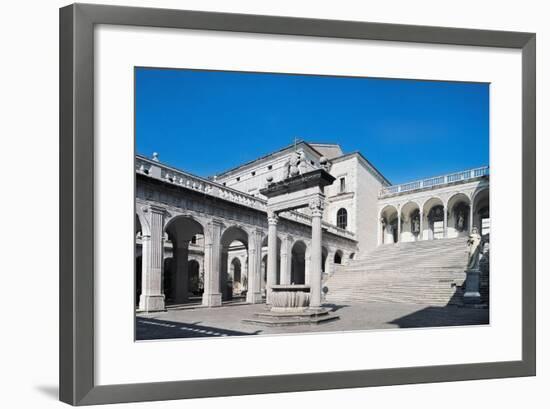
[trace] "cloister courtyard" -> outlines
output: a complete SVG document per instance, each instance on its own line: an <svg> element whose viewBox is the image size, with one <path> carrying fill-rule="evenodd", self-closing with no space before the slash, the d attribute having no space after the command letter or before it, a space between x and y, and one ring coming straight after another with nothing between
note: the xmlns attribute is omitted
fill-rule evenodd
<svg viewBox="0 0 550 409"><path fill-rule="evenodd" d="M217 308L206 308L198 305L172 306L166 312L146 313L137 313L136 318L136 340L239 336L325 332L376 330L477 325L489 324L489 308L472 308L453 305L443 306L429 306L416 304L372 302L358 304L324 305L330 307L337 319L317 325L275 326L260 325L243 322L243 320L268 309L265 304L247 304L236 301Z"/></svg>

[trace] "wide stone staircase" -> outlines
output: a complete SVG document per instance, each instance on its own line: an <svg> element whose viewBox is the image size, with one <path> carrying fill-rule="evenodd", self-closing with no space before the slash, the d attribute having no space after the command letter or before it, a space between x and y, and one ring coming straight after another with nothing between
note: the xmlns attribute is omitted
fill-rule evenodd
<svg viewBox="0 0 550 409"><path fill-rule="evenodd" d="M466 277L465 270L467 263L467 238L455 238L383 245L344 266L338 266L323 284L329 289L326 295L326 303L343 304L374 302L387 302L432 305L462 304L462 286Z"/></svg>

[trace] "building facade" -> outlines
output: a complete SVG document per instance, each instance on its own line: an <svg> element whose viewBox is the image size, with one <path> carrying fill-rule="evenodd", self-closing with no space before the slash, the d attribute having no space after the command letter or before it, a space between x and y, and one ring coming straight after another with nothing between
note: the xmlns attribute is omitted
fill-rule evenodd
<svg viewBox="0 0 550 409"><path fill-rule="evenodd" d="M282 212L277 219L268 218L266 198L259 192L271 182L284 179L288 162L294 154L300 159L297 164L302 174L317 169L327 162L335 181L324 189L324 204L322 208L322 272L329 277L337 267L352 263L354 259L367 257L378 246L405 242L466 237L475 226L485 235L490 229L489 206L489 174L486 167L393 186L360 152L344 153L339 145L308 143L302 141L209 178L202 178L161 163L156 153L152 159L136 156L136 307L141 311L165 310L166 306L197 302L213 307L234 299L251 303L263 302L267 286L267 240L269 223L277 223L277 284L310 284L311 211L306 209Z"/></svg>

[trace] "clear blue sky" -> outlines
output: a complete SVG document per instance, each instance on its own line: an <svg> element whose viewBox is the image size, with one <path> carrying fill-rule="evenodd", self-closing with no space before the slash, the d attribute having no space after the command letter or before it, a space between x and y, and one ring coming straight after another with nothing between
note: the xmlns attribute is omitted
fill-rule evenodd
<svg viewBox="0 0 550 409"><path fill-rule="evenodd" d="M161 161L201 176L213 175L291 144L295 137L311 142L339 143L345 152L359 151L393 183L400 183L421 178L489 164L489 84L471 83L294 75L136 68L136 151L148 157L156 150Z"/></svg>

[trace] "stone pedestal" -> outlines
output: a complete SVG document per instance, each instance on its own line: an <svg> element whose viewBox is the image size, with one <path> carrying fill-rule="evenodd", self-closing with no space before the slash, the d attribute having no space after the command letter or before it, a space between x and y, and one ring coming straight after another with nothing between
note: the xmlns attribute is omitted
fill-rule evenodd
<svg viewBox="0 0 550 409"><path fill-rule="evenodd" d="M271 289L271 305L268 311L254 314L253 318L241 320L245 323L266 326L280 326L313 325L320 324L339 319L337 315L331 313L331 308L314 307L310 306L310 295L311 288L307 285L274 285Z"/></svg>
<svg viewBox="0 0 550 409"><path fill-rule="evenodd" d="M465 289L463 298L464 304L470 305L474 304L478 304L481 302L480 285L480 277L481 271L478 269L474 269L470 270L466 270L466 274Z"/></svg>
<svg viewBox="0 0 550 409"><path fill-rule="evenodd" d="M271 302L271 312L303 312L310 306L310 287L306 285L276 285L272 287Z"/></svg>

